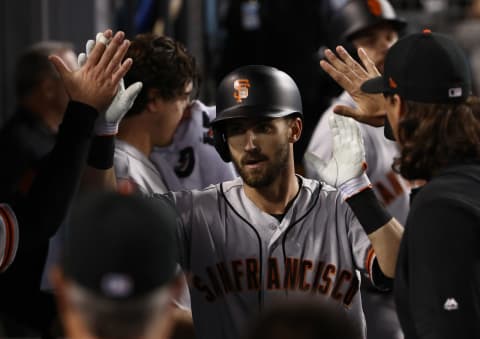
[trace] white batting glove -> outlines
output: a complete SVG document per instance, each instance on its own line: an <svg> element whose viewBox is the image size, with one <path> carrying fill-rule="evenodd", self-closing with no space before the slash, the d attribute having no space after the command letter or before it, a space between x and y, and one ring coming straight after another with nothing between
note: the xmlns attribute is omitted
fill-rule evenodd
<svg viewBox="0 0 480 339"><path fill-rule="evenodd" d="M121 79L118 90L110 105L104 113L100 114L95 124L95 134L100 136L113 135L118 134L118 127L120 122L124 116L133 105L135 100L142 88L143 84L139 82L132 84L126 89L125 88L123 79ZM78 57L78 63L80 67L84 65L95 45L95 43L103 43L108 45L109 41L102 33L98 33L96 37L96 41L92 40L88 40L86 46L86 53L80 53Z"/></svg>
<svg viewBox="0 0 480 339"><path fill-rule="evenodd" d="M365 153L362 136L358 125L353 119L336 114L332 114L329 118L329 124L333 138L332 158L326 163L314 154L309 152L305 153L305 160L311 162L322 180L328 184L338 188L344 199L348 198L371 186L371 184L365 172L366 168Z"/></svg>

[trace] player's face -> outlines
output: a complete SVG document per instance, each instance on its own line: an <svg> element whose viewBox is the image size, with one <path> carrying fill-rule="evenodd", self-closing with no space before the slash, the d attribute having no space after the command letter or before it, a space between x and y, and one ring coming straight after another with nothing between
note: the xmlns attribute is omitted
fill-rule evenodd
<svg viewBox="0 0 480 339"><path fill-rule="evenodd" d="M287 167L291 150L288 136L289 134L289 119L281 118L269 119L236 119L229 122L226 127L226 134L232 159L237 171L242 178L245 184L255 188L265 187L273 183L276 178L283 173Z"/></svg>
<svg viewBox="0 0 480 339"><path fill-rule="evenodd" d="M366 30L353 39L353 43L356 48L363 48L367 54L375 63L380 72L383 73L384 62L388 50L398 39L398 34L390 24L382 24Z"/></svg>

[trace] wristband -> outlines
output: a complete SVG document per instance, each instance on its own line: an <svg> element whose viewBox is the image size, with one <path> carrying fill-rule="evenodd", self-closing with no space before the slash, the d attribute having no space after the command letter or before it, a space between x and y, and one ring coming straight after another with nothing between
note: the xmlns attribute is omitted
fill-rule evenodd
<svg viewBox="0 0 480 339"><path fill-rule="evenodd" d="M392 219L391 215L380 202L375 195L372 188L368 188L352 196L346 200L352 210L367 234L367 235L372 233L384 225Z"/></svg>
<svg viewBox="0 0 480 339"><path fill-rule="evenodd" d="M363 172L360 176L350 179L340 185L338 189L345 201L346 200L364 190L372 187L369 179L367 175Z"/></svg>
<svg viewBox="0 0 480 339"><path fill-rule="evenodd" d="M113 162L115 145L115 138L112 134L111 136L96 136L93 138L89 153L87 162L89 166L97 169L104 170L111 168L113 166Z"/></svg>

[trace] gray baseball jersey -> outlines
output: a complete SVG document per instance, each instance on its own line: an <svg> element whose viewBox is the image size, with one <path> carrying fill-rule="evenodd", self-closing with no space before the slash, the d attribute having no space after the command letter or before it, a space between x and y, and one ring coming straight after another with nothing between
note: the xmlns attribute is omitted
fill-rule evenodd
<svg viewBox="0 0 480 339"><path fill-rule="evenodd" d="M214 119L216 114L215 106L206 106L201 101L197 100L192 104L190 118L183 120L176 130L173 141L170 145L163 147L154 147L153 151L150 158L164 178L169 190L175 191L183 189L197 189L206 187L211 184L214 184L233 179L237 176L231 163L225 163L211 144L211 137L209 133L210 121Z"/></svg>
<svg viewBox="0 0 480 339"><path fill-rule="evenodd" d="M377 196L384 204L388 210L400 223L404 224L409 210L409 197L410 189L406 181L391 169L393 158L399 155L398 144L385 138L383 126L379 128L359 123L365 147L366 159L368 165L367 172ZM366 315L368 334L368 339L378 339L382 338L401 339L403 336L396 312L392 293L379 293L366 284L361 289L364 309ZM332 140L331 133L328 123L328 118L333 112L333 107L338 104L355 107L355 103L348 93L344 92L330 107L322 116L312 136L307 150L314 153L325 161L330 159L332 151ZM306 176L317 178L316 171L306 163Z"/></svg>
<svg viewBox="0 0 480 339"><path fill-rule="evenodd" d="M141 152L133 146L124 141L117 139L115 144L114 167L117 180L128 180L135 183L139 191L144 194L163 193L167 192L168 190L159 172L153 163Z"/></svg>
<svg viewBox="0 0 480 339"><path fill-rule="evenodd" d="M349 207L333 188L321 186L318 181L297 177L301 183L299 193L281 221L261 210L245 195L241 178L199 190L168 193L167 197L172 200L179 214L178 237L181 249L180 262L184 269L192 273L190 292L192 300L192 309L197 338L212 339L238 339L248 319L278 299L289 298L317 298L319 302L330 303L345 311L360 334L365 336L365 326L359 290L359 270L369 274L376 259L368 237Z"/></svg>

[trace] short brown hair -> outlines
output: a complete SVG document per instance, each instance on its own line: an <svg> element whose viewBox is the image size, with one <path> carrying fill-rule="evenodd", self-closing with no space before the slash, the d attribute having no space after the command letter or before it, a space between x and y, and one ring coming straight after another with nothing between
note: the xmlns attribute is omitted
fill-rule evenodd
<svg viewBox="0 0 480 339"><path fill-rule="evenodd" d="M446 104L422 103L405 100L405 114L399 122L398 131L399 142L402 147L400 157L394 160L394 168L402 174L406 179L430 179L434 174L447 165L476 159L480 159L480 99L476 97L469 97L465 102Z"/></svg>
<svg viewBox="0 0 480 339"><path fill-rule="evenodd" d="M169 100L184 94L185 87L191 80L193 83L193 92L198 88L199 76L195 59L187 50L183 44L168 37L151 34L139 34L132 41L125 58L132 58L133 62L132 66L125 77L125 87L133 83L139 81L143 82L143 87L133 106L127 115L137 114L144 110L148 101L148 91L153 88L157 90L162 99Z"/></svg>

